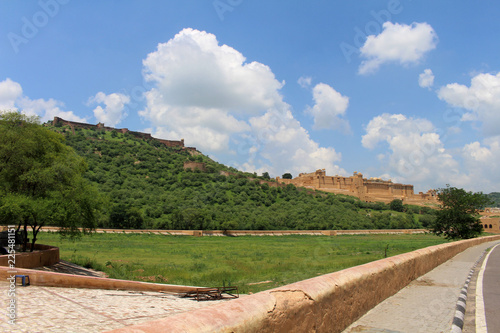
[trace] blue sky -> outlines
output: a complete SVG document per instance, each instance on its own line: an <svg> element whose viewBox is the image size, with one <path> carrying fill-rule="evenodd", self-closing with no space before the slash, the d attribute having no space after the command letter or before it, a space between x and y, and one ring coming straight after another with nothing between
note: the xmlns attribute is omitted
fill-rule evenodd
<svg viewBox="0 0 500 333"><path fill-rule="evenodd" d="M155 137L177 140L184 137L186 145L195 147L218 161L242 170L279 176L288 171L295 175L324 168L328 175L351 175L355 170L369 177L377 177L414 185L417 192L450 185L487 193L500 190L500 76L500 4L492 1L320 1L207 0L203 1L87 1L63 0L19 1L1 0L0 5L0 109L17 109L28 114L36 114L44 121L57 117L149 132Z"/></svg>

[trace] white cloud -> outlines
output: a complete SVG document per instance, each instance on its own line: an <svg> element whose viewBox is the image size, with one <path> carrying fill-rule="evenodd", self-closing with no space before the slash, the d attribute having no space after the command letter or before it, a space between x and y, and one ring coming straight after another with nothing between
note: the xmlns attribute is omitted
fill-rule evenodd
<svg viewBox="0 0 500 333"><path fill-rule="evenodd" d="M313 97L315 104L312 108L308 108L306 112L311 114L314 118L314 129L340 129L345 132L349 132L350 128L348 120L342 118L345 114L345 112L349 104L349 97L343 96L329 85L322 83L318 83L313 89Z"/></svg>
<svg viewBox="0 0 500 333"><path fill-rule="evenodd" d="M253 143L252 149L260 154L250 161L253 166L255 163L265 165L270 172L274 174L279 174L284 171L292 172L295 176L302 172L311 172L321 168L326 168L329 174L339 174L346 175L347 172L335 164L341 160L341 154L336 152L334 148L330 148L320 147L317 143L312 140L307 132L293 116L289 110L282 112L276 110L272 110L259 117L254 117L250 119L253 134L250 138L257 138Z"/></svg>
<svg viewBox="0 0 500 333"><path fill-rule="evenodd" d="M16 108L15 104L17 99L22 96L22 88L20 84L11 80L9 77L5 80L0 82L0 109L5 110L14 109Z"/></svg>
<svg viewBox="0 0 500 333"><path fill-rule="evenodd" d="M491 136L500 135L500 72L496 75L485 73L474 76L471 80L470 87L456 83L449 84L439 89L438 93L438 97L453 106L465 109L470 111L463 116L461 120L468 121L482 121L483 129L486 135Z"/></svg>
<svg viewBox="0 0 500 333"><path fill-rule="evenodd" d="M284 106L279 91L283 84L276 80L270 68L257 62L246 63L243 55L234 49L226 45L219 46L216 38L213 34L191 29L184 29L168 42L159 44L157 50L149 54L143 62L145 78L157 86L146 93L147 107L139 114L159 127L158 131L167 135L180 136L203 150L216 151L228 150L230 134L249 131L249 125L244 121L236 119L249 115L256 115L276 105Z"/></svg>
<svg viewBox="0 0 500 333"><path fill-rule="evenodd" d="M109 126L114 126L121 122L121 120L127 116L127 115L124 111L126 104L130 103L130 97L123 94L118 93L114 93L107 95L102 92L98 92L95 96L91 97L88 102L90 104L96 103L106 105L103 109L99 104L93 111L96 118L99 122Z"/></svg>
<svg viewBox="0 0 500 333"><path fill-rule="evenodd" d="M206 32L190 29L184 29L168 42L159 44L156 51L150 53L143 62L145 79L151 82L154 87L145 93L146 108L139 113L145 119L150 121L153 128L153 133L156 137L175 139L184 138L187 145L196 147L205 153L218 156L228 155L235 160L230 164L252 171L267 171L273 174L281 174L285 169L301 172L323 168L328 168L333 172L341 169L334 164L340 160L340 155L332 148L322 148L309 137L308 133L292 115L288 104L283 101L280 91L284 83L277 80L269 67L256 61L248 63L242 54L230 46L220 45L214 35ZM303 80L307 84L308 78Z"/></svg>
<svg viewBox="0 0 500 333"><path fill-rule="evenodd" d="M432 123L425 119L408 118L401 114L383 114L372 119L366 127L366 133L362 138L362 144L365 148L374 149L379 143L384 142L388 145L390 152L381 156L383 172L392 175L392 180L417 185L417 187L429 188L438 184L444 185L448 183L453 184L460 178L459 165L452 156L445 148Z"/></svg>
<svg viewBox="0 0 500 333"><path fill-rule="evenodd" d="M276 80L274 75L268 66L257 62L245 63L245 57L238 51L226 45L219 46L215 35L202 31L190 29L184 29L168 42L159 44L156 51L149 54L143 62L146 80L156 83L162 95L163 101L166 105L179 107L186 106L191 107L214 108L240 113L255 114L273 106L281 101L281 97L278 91L283 84Z"/></svg>
<svg viewBox="0 0 500 333"><path fill-rule="evenodd" d="M419 75L419 81L418 79L419 85L420 87L425 88L429 88L433 86L434 82L434 77L433 73L431 69L425 69L424 72Z"/></svg>
<svg viewBox="0 0 500 333"><path fill-rule="evenodd" d="M406 65L419 62L425 54L436 47L437 41L437 35L431 26L426 23L413 23L409 25L387 22L383 23L383 31L378 35L371 35L367 37L364 45L360 48L361 56L367 60L363 60L359 68L359 74L368 74L376 72L381 65L387 62L397 62L401 64Z"/></svg>
<svg viewBox="0 0 500 333"><path fill-rule="evenodd" d="M8 78L5 80L0 82L0 109L18 109L23 113L29 115L34 115L39 116L41 121L44 122L52 119L56 116L73 121L85 122L85 119L79 117L74 114L73 111L63 111L64 103L53 99L39 99L33 100L28 97L23 95L23 91L20 84Z"/></svg>
<svg viewBox="0 0 500 333"><path fill-rule="evenodd" d="M312 78L310 77L305 77L303 76L299 78L297 82L302 88L307 88L311 85L312 81Z"/></svg>
<svg viewBox="0 0 500 333"><path fill-rule="evenodd" d="M469 189L476 191L480 190L486 193L498 191L500 180L500 175L497 166L500 165L500 136L496 136L484 140L482 144L476 141L466 145L464 147L461 151L465 166L468 172L467 176L463 177L461 185L465 186Z"/></svg>

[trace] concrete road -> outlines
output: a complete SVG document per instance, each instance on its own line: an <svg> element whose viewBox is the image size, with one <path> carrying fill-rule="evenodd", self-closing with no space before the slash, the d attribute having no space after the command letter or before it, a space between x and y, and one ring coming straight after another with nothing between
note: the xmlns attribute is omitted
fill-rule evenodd
<svg viewBox="0 0 500 333"><path fill-rule="evenodd" d="M476 293L476 333L489 332L500 332L500 245L496 245L490 252L485 259L478 277Z"/></svg>
<svg viewBox="0 0 500 333"><path fill-rule="evenodd" d="M346 329L343 333L450 333L460 292L472 268L486 249L498 245L498 240L472 247L459 254L411 283L396 294L390 297L375 307ZM493 252L500 254L500 246ZM497 328L487 332L500 332ZM491 293L491 298L500 298ZM486 331L475 330L477 333ZM490 291L484 293L490 294Z"/></svg>

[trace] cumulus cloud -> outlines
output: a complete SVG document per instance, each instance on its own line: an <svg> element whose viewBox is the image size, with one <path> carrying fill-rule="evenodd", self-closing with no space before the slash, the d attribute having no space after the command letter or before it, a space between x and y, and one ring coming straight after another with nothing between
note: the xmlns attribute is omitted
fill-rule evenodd
<svg viewBox="0 0 500 333"><path fill-rule="evenodd" d="M0 109L12 109L10 110L18 109L23 113L29 115L34 115L39 116L42 122L44 122L52 119L56 116L69 120L83 122L86 120L79 117L74 114L73 111L65 111L60 108L64 108L64 103L53 99L39 99L33 100L23 94L22 88L20 84L8 78L5 80L0 82Z"/></svg>
<svg viewBox="0 0 500 333"><path fill-rule="evenodd" d="M5 110L16 109L16 102L22 95L22 88L20 84L11 80L9 77L5 80L0 82L0 109Z"/></svg>
<svg viewBox="0 0 500 333"><path fill-rule="evenodd" d="M130 103L130 97L123 94L118 93L114 93L107 95L102 92L98 92L97 94L89 99L88 104L103 104L106 106L104 108L100 105L96 107L93 111L95 117L99 122L110 126L114 126L121 122L121 120L127 116L125 112L125 105Z"/></svg>
<svg viewBox="0 0 500 333"><path fill-rule="evenodd" d="M482 123L484 133L488 136L493 136L500 135L500 72L495 75L487 73L483 73L475 76L471 79L471 83L469 87L456 83L449 84L439 89L438 93L438 97L452 106L462 108L469 111L461 119L465 121L478 121Z"/></svg>
<svg viewBox="0 0 500 333"><path fill-rule="evenodd" d="M379 157L383 167L383 172L393 175L392 179L398 181L417 185L424 188L432 186L431 184L445 184L450 183L455 184L460 177L459 166L457 162L444 146L432 123L425 119L409 118L401 114L383 114L372 119L366 127L366 133L362 138L362 144L365 148L373 149L381 143L386 143L389 149L388 153Z"/></svg>
<svg viewBox="0 0 500 333"><path fill-rule="evenodd" d="M347 108L349 104L349 97L343 96L329 85L322 83L318 83L313 89L313 98L315 102L314 106L307 109L306 112L310 114L314 117L314 129L333 129L335 130L340 129L348 133L350 130L349 122L345 119L342 118L345 114Z"/></svg>
<svg viewBox="0 0 500 333"><path fill-rule="evenodd" d="M434 82L434 77L433 73L431 69L425 69L424 72L419 75L419 81L418 79L419 85L420 87L425 88L429 88L433 86Z"/></svg>
<svg viewBox="0 0 500 333"><path fill-rule="evenodd" d="M496 136L485 139L482 143L476 141L464 146L461 153L467 171L468 171L467 175L462 178L460 185L465 186L470 189L475 191L480 190L486 193L498 191L498 185L500 182L500 174L498 173L497 166L500 165L500 136Z"/></svg>
<svg viewBox="0 0 500 333"><path fill-rule="evenodd" d="M308 133L293 116L289 110L282 112L275 110L270 110L263 115L258 117L251 117L250 122L252 129L252 134L251 138L255 138L254 143L250 150L260 153L246 166L259 164L263 165L275 174L286 170L291 172L295 175L301 172L311 172L319 168L326 168L329 174L347 174L345 170L335 164L341 160L341 154L336 152L334 148L329 148L321 147L311 139Z"/></svg>
<svg viewBox="0 0 500 333"><path fill-rule="evenodd" d="M228 111L253 114L259 113L263 109L268 109L281 101L281 97L278 91L284 83L278 82L269 67L257 62L245 63L245 57L235 49L226 45L219 46L215 35L192 29L184 29L168 42L159 44L156 51L149 54L143 62L146 79L157 84L165 104L180 107L184 106L222 109Z"/></svg>
<svg viewBox="0 0 500 333"><path fill-rule="evenodd" d="M292 115L289 105L283 101L280 91L284 83L277 80L269 67L257 62L247 62L245 57L238 51L228 45L220 45L213 34L192 29L184 29L168 42L159 44L156 50L148 55L143 61L145 79L153 84L153 88L145 93L146 107L139 113L143 118L151 122L153 134L158 137L174 139L184 138L187 145L195 146L206 153L221 156L225 154L235 157L232 164L250 171L267 171L275 174L292 169L302 172L327 167L332 170L339 169L334 163L340 160L340 155L332 148L322 148L309 137L308 133ZM305 85L309 79L304 79Z"/></svg>
<svg viewBox="0 0 500 333"><path fill-rule="evenodd" d="M368 36L364 44L360 49L361 57L366 58L362 62L358 70L359 74L368 74L376 72L381 65L388 62L396 62L405 65L419 62L425 54L436 47L437 41L437 36L433 28L428 23L413 23L409 25L387 22L383 23L383 31L378 35L372 35Z"/></svg>

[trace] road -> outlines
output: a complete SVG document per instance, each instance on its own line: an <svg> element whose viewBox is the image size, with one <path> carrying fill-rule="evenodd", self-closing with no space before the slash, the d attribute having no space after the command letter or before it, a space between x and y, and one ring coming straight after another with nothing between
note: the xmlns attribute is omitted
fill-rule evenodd
<svg viewBox="0 0 500 333"><path fill-rule="evenodd" d="M500 245L498 245L493 248L485 259L479 273L477 290L476 293L476 333L490 332L500 332Z"/></svg>

